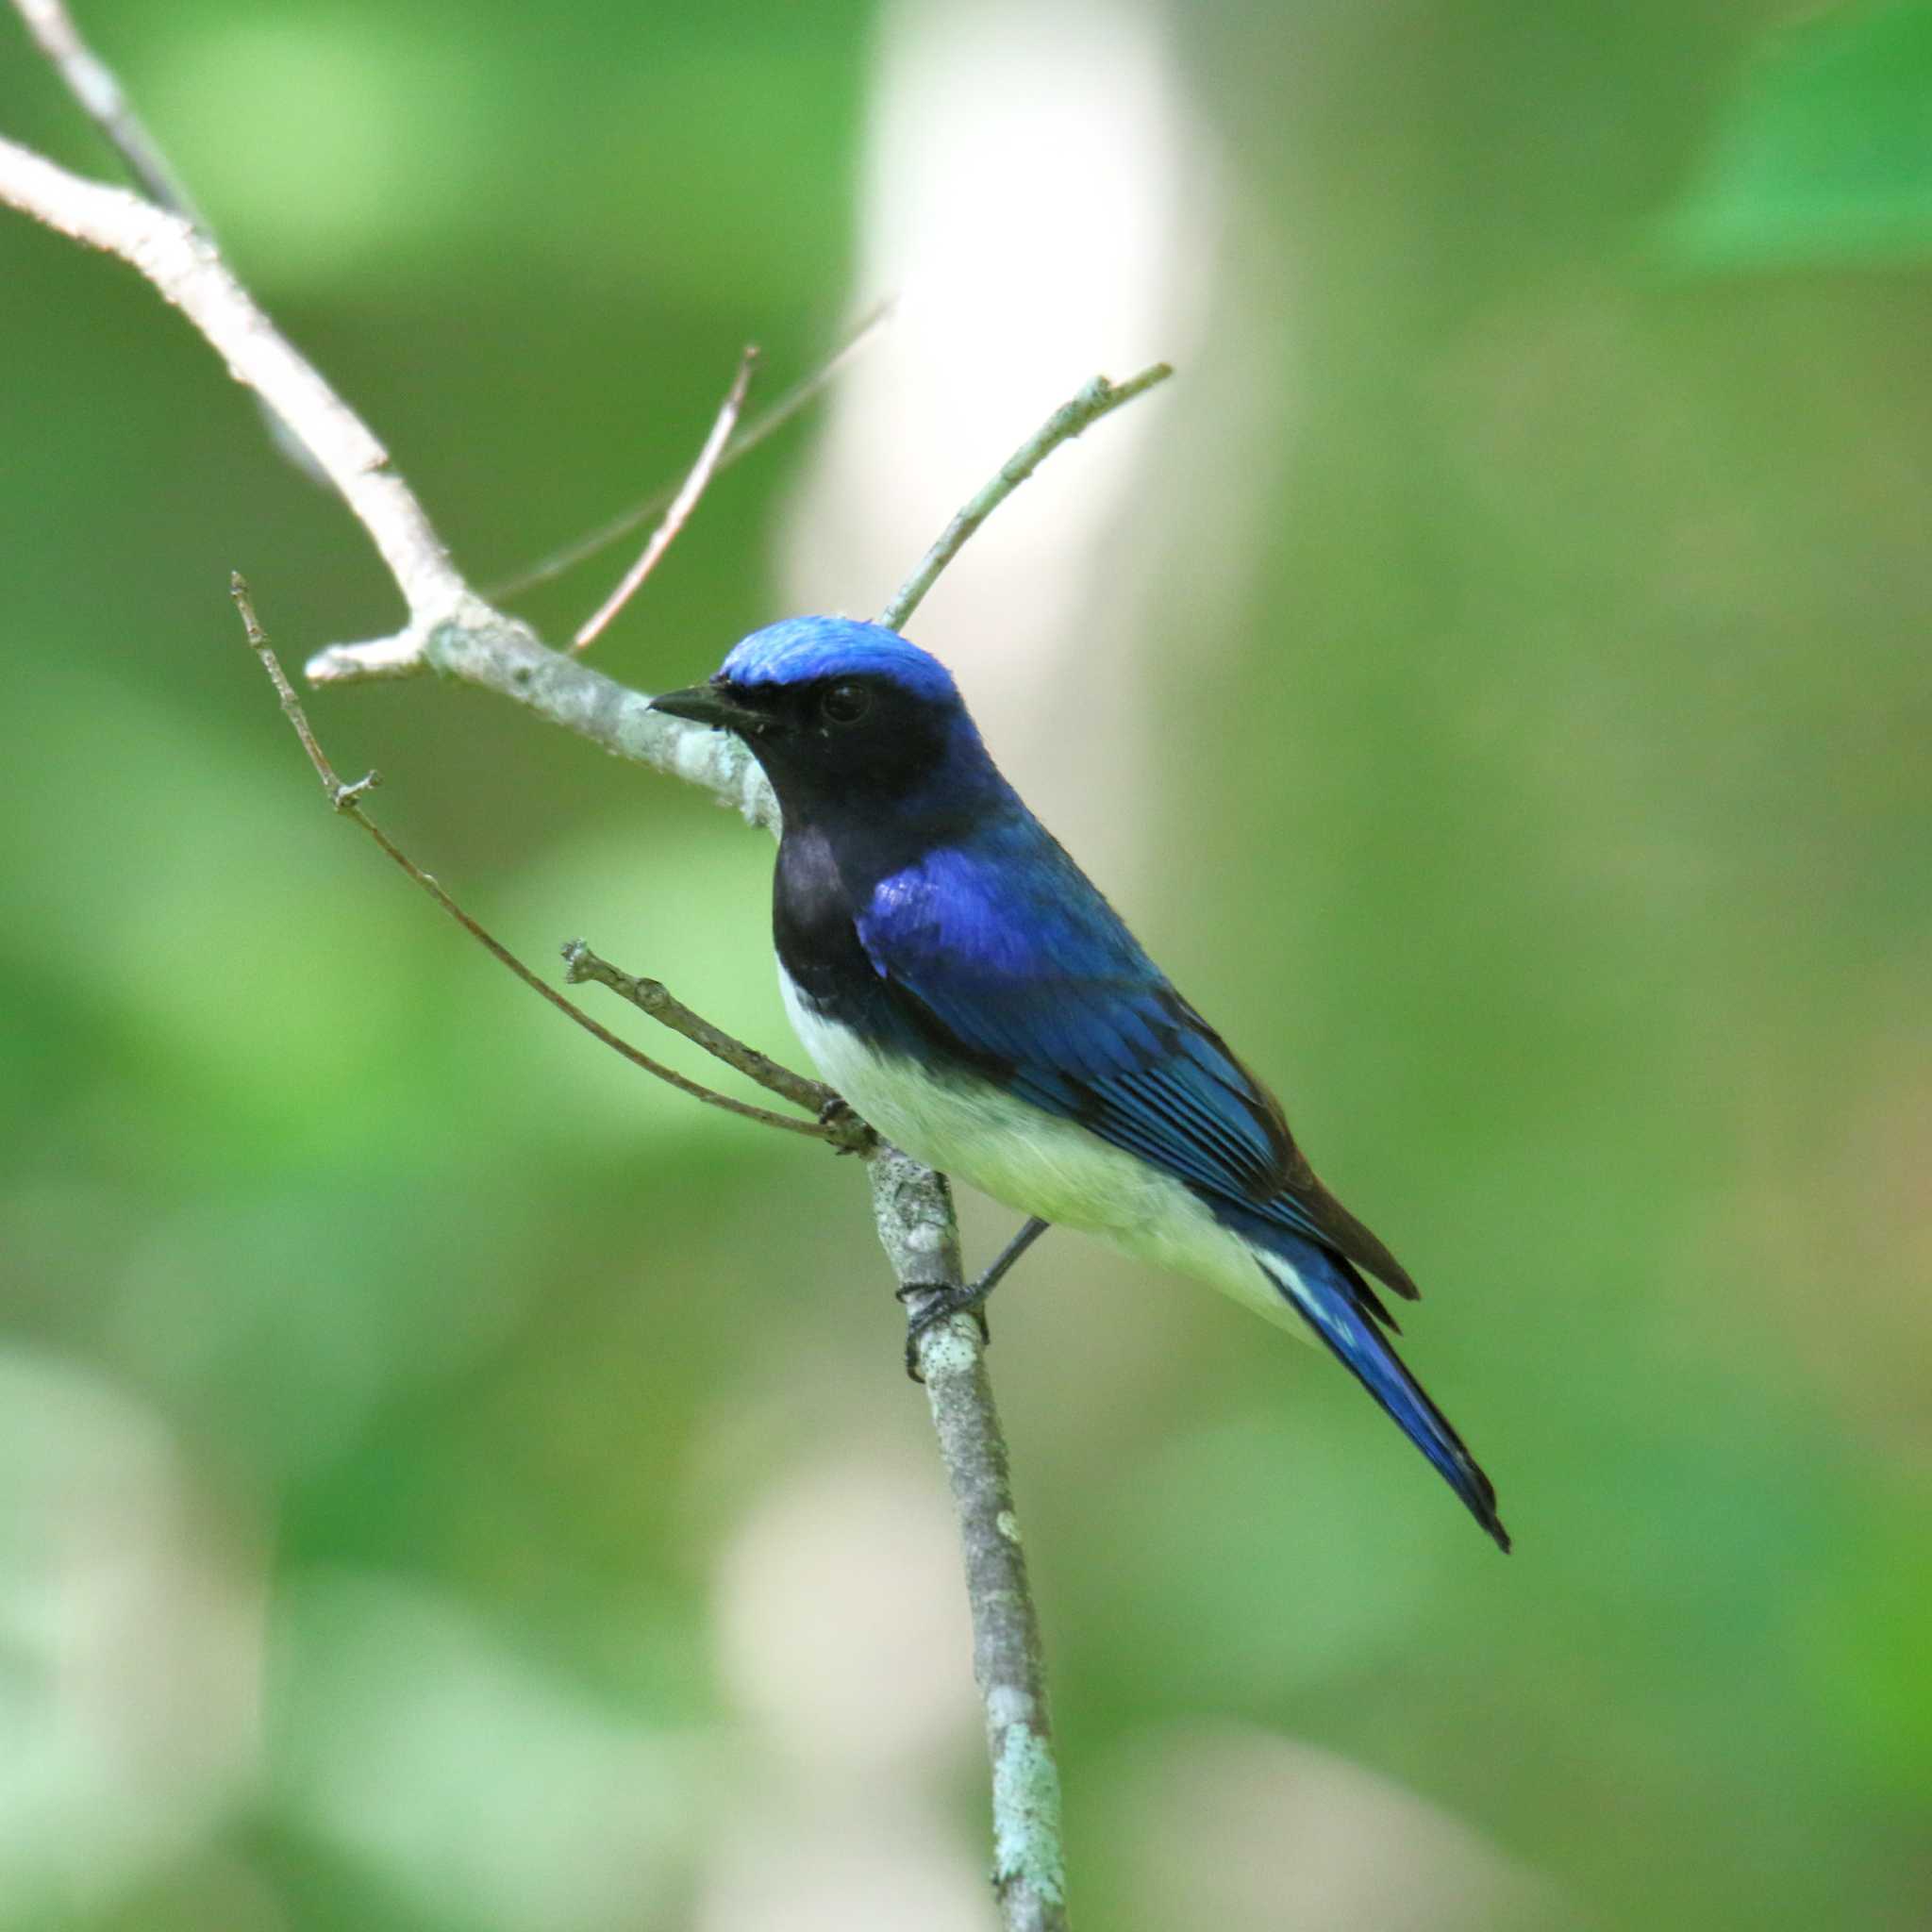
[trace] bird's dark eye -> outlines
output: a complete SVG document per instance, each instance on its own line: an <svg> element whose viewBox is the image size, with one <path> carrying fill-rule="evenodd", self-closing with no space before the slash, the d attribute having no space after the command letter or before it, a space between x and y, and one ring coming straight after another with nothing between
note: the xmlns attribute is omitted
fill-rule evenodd
<svg viewBox="0 0 1932 1932"><path fill-rule="evenodd" d="M831 724L847 726L858 722L870 710L873 695L863 685L854 682L842 681L829 686L820 699L820 712Z"/></svg>

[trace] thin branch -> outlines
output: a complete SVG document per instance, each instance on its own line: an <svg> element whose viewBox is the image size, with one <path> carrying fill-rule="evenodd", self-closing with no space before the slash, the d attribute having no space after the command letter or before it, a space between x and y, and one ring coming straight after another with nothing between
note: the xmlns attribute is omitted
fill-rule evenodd
<svg viewBox="0 0 1932 1932"><path fill-rule="evenodd" d="M986 1369L983 1342L972 1315L958 1312L918 1339L918 1358L956 1507L963 1549L974 1629L974 1671L983 1706L993 1785L994 1883L1008 1932L1066 1932L1065 1876L1060 1824L1060 1785L1048 1712L1042 1643L1013 1500L1008 1451ZM944 1290L962 1283L957 1223L946 1179L887 1145L870 1162L878 1235L902 1286ZM916 1320L929 1297L908 1296L908 1316Z"/></svg>
<svg viewBox="0 0 1932 1932"><path fill-rule="evenodd" d="M258 619L246 583L238 573L231 575L231 591L251 646L256 650L333 809L355 822L401 870L504 966L562 1013L630 1063L693 1098L761 1124L842 1145L847 1134L843 1126L817 1119L800 1120L756 1107L705 1087L639 1051L608 1030L539 977L462 908L433 876L420 869L361 808L361 800L381 782L375 771L351 784L341 780L327 758Z"/></svg>
<svg viewBox="0 0 1932 1932"><path fill-rule="evenodd" d="M312 456L372 539L403 593L414 629L453 619L480 623L494 618L456 570L414 494L390 468L389 454L308 362L289 344L226 267L214 244L187 219L124 191L75 175L14 142L0 138L0 201L84 244L116 255L138 269L186 317L225 359L232 375L262 397Z"/></svg>
<svg viewBox="0 0 1932 1932"><path fill-rule="evenodd" d="M889 299L867 312L827 358L729 439L715 468L721 474L774 434L814 400L870 341L891 314L894 304ZM572 543L504 579L485 587L482 595L501 603L560 575L624 537L673 503L677 487L665 486Z"/></svg>
<svg viewBox="0 0 1932 1932"><path fill-rule="evenodd" d="M323 651L308 668L317 684L438 671L498 691L613 752L687 779L775 830L778 819L769 788L738 741L647 710L646 698L540 644L534 635L478 598L453 565L419 504L365 425L278 334L226 268L214 245L182 216L61 169L15 143L0 141L0 202L132 264L175 305L309 450L373 540L402 591L409 624L398 635ZM1046 1721L1038 1626L1020 1554L1002 1439L973 1323L959 1316L920 1338L920 1360L959 1513L990 1746L998 1891L1008 1932L1065 1932L1057 1775ZM326 760L238 584L245 625L334 808L355 818L391 858L520 978L627 1058L698 1097L782 1129L833 1140L838 1129L764 1112L696 1086L616 1039L530 973L403 854L359 808L374 777L344 786ZM913 1291L959 1282L956 1222L944 1179L883 1145L869 1162L878 1230L901 1288ZM1165 375L1159 367L1117 389L1100 380L1057 413L963 511L886 613L901 625L962 542L1050 450ZM908 1312L916 1319L929 1297L910 1292Z"/></svg>
<svg viewBox="0 0 1932 1932"><path fill-rule="evenodd" d="M213 244L179 216L58 167L19 145L0 139L0 200L76 240L125 258L183 311L227 361L232 373L262 396L316 459L376 544L404 595L411 621L402 633L362 643L332 645L310 659L306 673L316 685L413 675L430 667L508 695L615 752L702 786L758 823L776 825L775 805L759 771L738 741L648 710L648 700L541 645L526 628L485 604L457 571L413 492L390 468L388 453L315 370L289 346L226 268ZM1168 376L1169 366L1158 363L1120 386L1099 376L1053 414L961 510L880 617L889 627L900 628L964 542L1052 450Z"/></svg>
<svg viewBox="0 0 1932 1932"><path fill-rule="evenodd" d="M499 693L615 755L691 783L741 812L748 823L777 829L778 812L771 787L741 740L651 710L649 695L619 684L590 665L541 644L525 626L504 618L493 624L449 623L393 639L328 647L309 659L305 674L314 687L362 681L370 676L414 675L425 668Z"/></svg>
<svg viewBox="0 0 1932 1932"><path fill-rule="evenodd" d="M741 740L649 710L649 699L539 643L526 628L491 611L490 623L452 623L371 643L332 645L309 659L305 674L317 686L410 674L423 666L504 694L616 754L691 782L741 811L747 821L777 829L777 808L769 785ZM1045 422L956 517L879 620L897 629L969 538L1054 449L1166 378L1170 366L1158 363L1119 386L1097 376Z"/></svg>
<svg viewBox="0 0 1932 1932"><path fill-rule="evenodd" d="M960 509L876 620L887 629L901 630L946 567L991 512L1024 481L1055 448L1075 438L1104 417L1173 375L1172 365L1159 361L1117 386L1099 375L1054 414L1001 468L990 482Z"/></svg>
<svg viewBox="0 0 1932 1932"><path fill-rule="evenodd" d="M573 940L561 947L567 984L593 981L608 988L650 1016L771 1092L815 1115L823 1125L842 1133L841 1152L871 1153L877 1138L832 1088L796 1073L726 1033L676 999L659 980L633 975L603 959L583 940Z"/></svg>
<svg viewBox="0 0 1932 1932"><path fill-rule="evenodd" d="M328 647L310 659L305 671L312 684L325 685L409 673L421 664L510 697L617 754L694 783L741 810L749 822L777 828L777 805L761 772L739 739L653 713L646 698L540 644L525 628L500 617L491 625L445 625L421 636ZM1054 449L1167 378L1172 368L1158 362L1118 386L1098 375L1043 423L959 512L878 620L891 628L900 628L964 543Z"/></svg>
<svg viewBox="0 0 1932 1932"><path fill-rule="evenodd" d="M648 698L540 643L525 627L491 612L490 623L450 623L372 643L331 645L309 659L305 674L317 686L410 674L424 666L509 697L611 752L696 785L741 812L748 822L777 829L777 805L763 774L740 739L652 712ZM1118 387L1097 376L1030 436L992 480L963 508L880 621L897 628L971 535L1054 448L1164 379L1169 367L1159 363Z"/></svg>
<svg viewBox="0 0 1932 1932"><path fill-rule="evenodd" d="M309 675L316 683L412 675L433 667L510 696L620 754L686 779L736 806L754 823L775 824L775 807L762 774L738 741L648 710L648 699L540 644L531 631L477 598L455 567L419 502L364 424L280 335L226 267L214 244L180 215L58 166L18 144L0 138L0 201L64 235L129 262L185 314L240 380L256 391L311 454L374 542L400 590L410 619L404 631L365 643L332 647L310 661Z"/></svg>
<svg viewBox="0 0 1932 1932"><path fill-rule="evenodd" d="M62 0L12 0L40 48L89 118L119 154L127 170L149 200L180 215L205 232L208 226L177 175L127 100L114 73L85 42Z"/></svg>
<svg viewBox="0 0 1932 1932"><path fill-rule="evenodd" d="M61 0L12 0L41 49L82 109L117 152L129 174L151 202L184 218L212 245L215 239L210 225L128 101L112 69L89 47ZM279 453L312 482L328 488L331 480L297 428L286 422L265 395L257 394L256 405Z"/></svg>
<svg viewBox="0 0 1932 1932"><path fill-rule="evenodd" d="M740 418L759 355L756 345L744 347L732 384L695 462L638 559L593 616L579 628L572 642L572 653L582 654L595 640L640 588L689 520L718 466L725 444Z"/></svg>

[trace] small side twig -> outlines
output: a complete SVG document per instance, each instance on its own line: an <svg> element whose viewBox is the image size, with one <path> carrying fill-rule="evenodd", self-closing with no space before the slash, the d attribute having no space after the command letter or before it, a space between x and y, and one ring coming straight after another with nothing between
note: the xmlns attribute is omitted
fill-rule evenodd
<svg viewBox="0 0 1932 1932"><path fill-rule="evenodd" d="M750 422L741 423L725 445L714 468L721 473L765 441L809 405L869 342L891 314L894 304L889 298L867 312L826 358ZM566 546L527 566L511 576L486 586L482 594L497 602L508 600L558 576L625 536L673 503L678 485L660 489Z"/></svg>
<svg viewBox="0 0 1932 1932"><path fill-rule="evenodd" d="M131 265L185 315L241 381L254 389L319 463L390 568L408 609L407 626L391 636L328 647L308 663L315 684L441 672L509 698L609 751L685 779L775 830L770 790L741 744L650 711L647 699L556 651L485 602L452 561L423 508L373 433L276 329L227 266L210 239L181 212L67 171L17 143L0 138L0 204ZM961 1317L921 1337L921 1363L961 1514L980 1683L993 1763L993 1814L1002 1921L1013 1932L1060 1932L1066 1924L1057 1828L1058 1792L1039 1660L1039 1634L1004 1480L1005 1454L972 1324ZM389 841L360 808L371 779L345 786L327 763L239 587L245 624L334 808L358 821L390 858L526 984L618 1053L694 1097L782 1129L837 1141L837 1131L747 1106L690 1082L618 1040L530 973ZM879 1234L903 1288L958 1278L956 1227L944 1179L883 1147L869 1161ZM1169 374L1161 364L1119 386L1098 380L1060 409L962 510L882 615L900 628L970 535L1051 450ZM754 445L821 388L838 360L722 451L717 469ZM632 514L638 523L670 500L661 494ZM989 1486L972 1472L990 1467L1001 1479Z"/></svg>
<svg viewBox="0 0 1932 1932"><path fill-rule="evenodd" d="M583 940L572 940L561 948L567 984L593 982L604 985L651 1017L773 1093L813 1114L844 1152L870 1153L877 1138L832 1088L797 1073L720 1029L682 1003L658 980L632 975L600 958Z"/></svg>
<svg viewBox="0 0 1932 1932"><path fill-rule="evenodd" d="M876 620L886 628L901 631L940 575L991 512L1030 475L1052 451L1174 375L1172 365L1158 361L1118 386L1099 375L1058 409L1007 461L986 486L962 507Z"/></svg>
<svg viewBox="0 0 1932 1932"><path fill-rule="evenodd" d="M579 655L596 639L640 588L689 520L716 470L743 408L759 353L755 345L744 347L732 384L696 459L638 559L596 612L577 630L570 649Z"/></svg>
<svg viewBox="0 0 1932 1932"><path fill-rule="evenodd" d="M329 646L309 658L305 668L309 683L320 686L412 675L425 668L500 693L615 754L677 776L741 810L748 821L776 830L777 815L771 788L741 741L655 713L644 695L605 677L591 667L539 642L525 627L506 621L458 621L412 628L397 638ZM989 516L1054 448L1167 377L1170 367L1159 363L1121 385L1097 377L1048 419L956 517L879 620L889 627L901 627L941 573Z"/></svg>
<svg viewBox="0 0 1932 1932"><path fill-rule="evenodd" d="M375 771L351 783L341 781L328 759L258 621L245 582L238 573L231 575L230 590L249 642L257 653L334 810L355 821L388 858L504 966L564 1015L633 1065L691 1097L763 1125L821 1140L843 1147L849 1132L841 1124L818 1119L799 1120L745 1103L703 1086L644 1054L606 1028L541 978L465 910L434 877L416 865L361 808L361 800L381 782Z"/></svg>

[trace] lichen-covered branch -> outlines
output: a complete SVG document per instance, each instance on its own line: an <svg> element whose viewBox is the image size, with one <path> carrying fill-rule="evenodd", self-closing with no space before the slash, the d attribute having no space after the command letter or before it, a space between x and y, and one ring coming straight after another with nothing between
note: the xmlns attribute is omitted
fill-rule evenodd
<svg viewBox="0 0 1932 1932"><path fill-rule="evenodd" d="M484 621L452 621L373 644L330 646L312 658L306 668L308 680L318 687L384 675L411 675L426 669L498 693L616 755L692 785L740 811L748 823L778 830L776 797L740 739L649 709L649 695L620 684L580 660L546 647L523 624L491 611ZM372 654L406 653L385 669L371 670Z"/></svg>
<svg viewBox="0 0 1932 1932"><path fill-rule="evenodd" d="M994 1882L1010 1932L1066 1932L1065 1875L1060 1820L1060 1786L1048 1716L1042 1646L1012 1494L1007 1448L987 1373L983 1342L972 1314L960 1312L928 1329L918 1341L918 1358L953 1495L961 1537L973 1618L974 1675L982 1699L993 1783ZM887 1144L870 1162L878 1236L902 1287L956 1288L962 1279L957 1224L947 1181ZM908 1312L916 1320L925 1301L911 1297Z"/></svg>
<svg viewBox="0 0 1932 1932"><path fill-rule="evenodd" d="M779 819L771 789L740 741L648 709L649 698L542 644L527 627L490 606L458 571L419 503L368 427L277 331L228 269L212 241L183 214L72 173L15 143L0 139L0 204L131 264L175 305L311 457L363 526L395 580L408 614L404 627L389 637L325 648L306 667L315 686L433 672L493 691L608 751L696 785L774 832ZM958 1514L991 1762L996 1885L1008 1932L1066 1932L1058 1786L1048 1724L1040 1636L1015 1521L1005 1447L974 1324L962 1314L919 1337L919 1360ZM876 1228L902 1289L958 1284L958 1229L945 1179L883 1144L869 1158ZM1158 364L1118 386L1100 376L1052 416L964 507L881 617L897 629L983 521L1053 450L1171 373ZM357 809L367 782L344 787L328 767L284 677L276 683L337 809L354 814L391 857L537 990L623 1053L705 1099L787 1128L838 1141L829 1122L790 1120L700 1089L616 1040L512 958ZM926 1298L912 1295L908 1314L916 1319Z"/></svg>
<svg viewBox="0 0 1932 1932"><path fill-rule="evenodd" d="M414 629L443 621L476 622L493 615L468 589L408 486L391 471L388 452L314 369L279 333L227 268L213 243L185 217L156 206L137 194L77 175L13 142L0 138L0 201L86 245L115 255L138 269L193 325L224 359L232 375L260 396L317 463L367 532L400 588Z"/></svg>
<svg viewBox="0 0 1932 1932"><path fill-rule="evenodd" d="M632 1065L694 1099L761 1125L821 1139L850 1152L852 1143L850 1124L826 1116L821 1107L812 1108L813 1118L802 1121L745 1103L695 1082L643 1053L609 1031L545 982L460 906L439 880L417 865L362 808L362 801L381 781L374 771L351 784L341 780L321 744L259 623L246 582L237 573L231 576L231 592L251 647L256 651L332 808L363 830L387 858L508 971L560 1012Z"/></svg>

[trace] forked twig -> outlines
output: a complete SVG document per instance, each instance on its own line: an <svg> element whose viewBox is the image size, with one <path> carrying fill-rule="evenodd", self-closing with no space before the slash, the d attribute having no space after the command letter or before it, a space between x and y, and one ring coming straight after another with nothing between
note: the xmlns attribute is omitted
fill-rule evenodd
<svg viewBox="0 0 1932 1932"><path fill-rule="evenodd" d="M438 671L497 691L612 752L681 777L772 826L776 814L752 759L729 740L650 711L647 698L541 644L529 631L488 606L455 567L419 503L365 425L275 328L206 236L180 213L61 168L17 143L0 140L0 203L131 264L174 304L320 463L383 557L404 595L409 622L394 636L325 649L308 666L317 684ZM973 1324L961 1315L921 1335L919 1358L958 1509L974 1631L975 1664L992 1756L995 1885L1009 1932L1063 1932L1066 1922L1056 1769L1045 1705L1038 1624L1014 1521L1006 1451ZM345 786L328 763L238 583L243 622L334 809L356 819L395 864L531 988L619 1054L695 1098L785 1130L844 1145L847 1127L779 1116L698 1086L615 1038L533 974L391 841L360 808L375 776ZM882 1144L868 1161L878 1234L902 1286L958 1284L957 1226L944 1179ZM1166 375L1160 365L1118 387L1099 379L1060 409L961 511L883 615L901 626L974 530L1051 450ZM750 448L820 388L841 358L721 450L714 471ZM63 18L53 0L13 0L23 17ZM670 500L661 494L634 515L637 522Z"/></svg>
<svg viewBox="0 0 1932 1932"><path fill-rule="evenodd" d="M111 69L87 46L62 0L14 0L14 5L42 51L81 108L120 156L128 172L150 200L186 219L207 233L208 225L161 150L132 108Z"/></svg>
<svg viewBox="0 0 1932 1932"><path fill-rule="evenodd" d="M644 581L689 520L719 465L726 444L740 418L759 355L756 345L744 347L736 375L699 455L638 559L596 612L577 630L570 648L579 655L598 637Z"/></svg>
<svg viewBox="0 0 1932 1932"><path fill-rule="evenodd" d="M350 784L341 781L324 751L259 623L245 580L237 573L231 575L230 591L250 644L257 652L333 809L354 821L402 871L505 967L583 1029L634 1065L693 1098L767 1126L817 1139L845 1149L851 1130L842 1123L819 1119L800 1120L761 1108L703 1086L646 1055L614 1034L547 984L464 909L434 876L425 872L361 809L361 800L381 782L374 771Z"/></svg>
<svg viewBox="0 0 1932 1932"><path fill-rule="evenodd" d="M755 449L805 409L869 342L890 316L894 305L889 298L863 315L835 350L822 363L731 436L715 466L721 473ZM616 541L668 507L675 497L677 486L664 486L571 543L505 578L484 587L482 594L493 600L508 600L558 576Z"/></svg>

